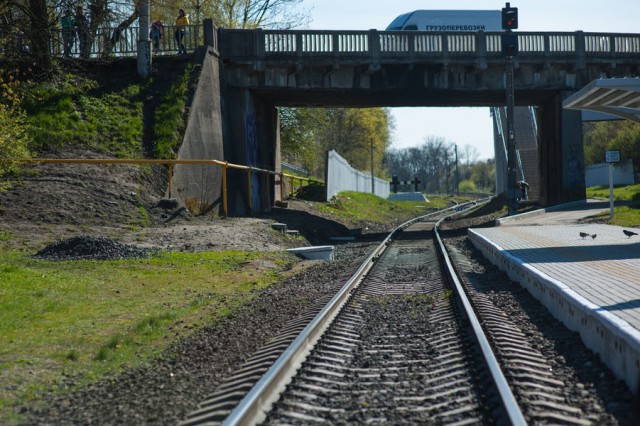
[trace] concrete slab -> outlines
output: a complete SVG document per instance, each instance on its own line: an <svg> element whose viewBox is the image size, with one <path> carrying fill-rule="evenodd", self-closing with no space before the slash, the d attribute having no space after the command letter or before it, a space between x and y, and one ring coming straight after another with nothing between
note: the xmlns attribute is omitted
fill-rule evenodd
<svg viewBox="0 0 640 426"><path fill-rule="evenodd" d="M304 247L288 249L286 250L306 259L313 260L334 260L334 246L314 246L310 247Z"/></svg>
<svg viewBox="0 0 640 426"><path fill-rule="evenodd" d="M577 220L607 209L608 203L581 203L556 211L540 211L521 217L515 217L502 221L496 228L469 229L469 236L474 245L489 259L525 288L548 308L552 314L571 329L579 332L586 345L597 353L619 378L627 383L632 391L637 392L640 386L640 237L627 238L622 227L598 224L579 224ZM580 233L596 235L583 238Z"/></svg>

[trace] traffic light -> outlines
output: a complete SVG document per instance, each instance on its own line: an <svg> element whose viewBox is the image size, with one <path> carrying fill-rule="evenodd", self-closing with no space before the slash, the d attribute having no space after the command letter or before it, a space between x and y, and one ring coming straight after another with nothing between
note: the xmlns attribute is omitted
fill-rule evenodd
<svg viewBox="0 0 640 426"><path fill-rule="evenodd" d="M502 8L502 28L505 30L513 30L518 28L518 9L515 7L510 7L510 2L506 2L506 7Z"/></svg>

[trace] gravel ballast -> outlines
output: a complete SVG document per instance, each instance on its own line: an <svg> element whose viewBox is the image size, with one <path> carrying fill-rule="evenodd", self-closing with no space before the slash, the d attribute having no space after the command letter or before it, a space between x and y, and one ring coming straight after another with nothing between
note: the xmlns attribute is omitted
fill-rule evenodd
<svg viewBox="0 0 640 426"><path fill-rule="evenodd" d="M37 259L58 261L73 260L117 260L137 258L149 258L150 250L139 248L129 245L119 243L104 237L82 235L58 242L47 246L36 253L33 257Z"/></svg>

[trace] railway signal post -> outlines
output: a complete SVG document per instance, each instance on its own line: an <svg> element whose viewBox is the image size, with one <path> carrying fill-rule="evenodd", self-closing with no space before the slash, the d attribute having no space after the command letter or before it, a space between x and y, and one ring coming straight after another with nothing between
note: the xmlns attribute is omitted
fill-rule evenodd
<svg viewBox="0 0 640 426"><path fill-rule="evenodd" d="M518 13L517 8L511 7L508 1L502 11L502 27L505 31L501 38L502 52L506 58L506 88L507 132L507 167L508 171L507 182L507 189L508 207L509 215L513 215L517 214L518 208L516 172L515 134L514 117L514 66L513 61L518 52L518 40L517 35L511 31L518 28Z"/></svg>

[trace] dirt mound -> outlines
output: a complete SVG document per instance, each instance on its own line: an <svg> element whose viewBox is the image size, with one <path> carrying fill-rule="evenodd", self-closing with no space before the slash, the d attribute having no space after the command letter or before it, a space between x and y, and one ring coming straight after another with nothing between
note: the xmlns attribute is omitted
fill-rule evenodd
<svg viewBox="0 0 640 426"><path fill-rule="evenodd" d="M62 261L65 260L115 260L137 258L148 258L150 253L149 250L118 243L107 238L83 235L75 237L49 245L35 254L33 257L38 259Z"/></svg>

